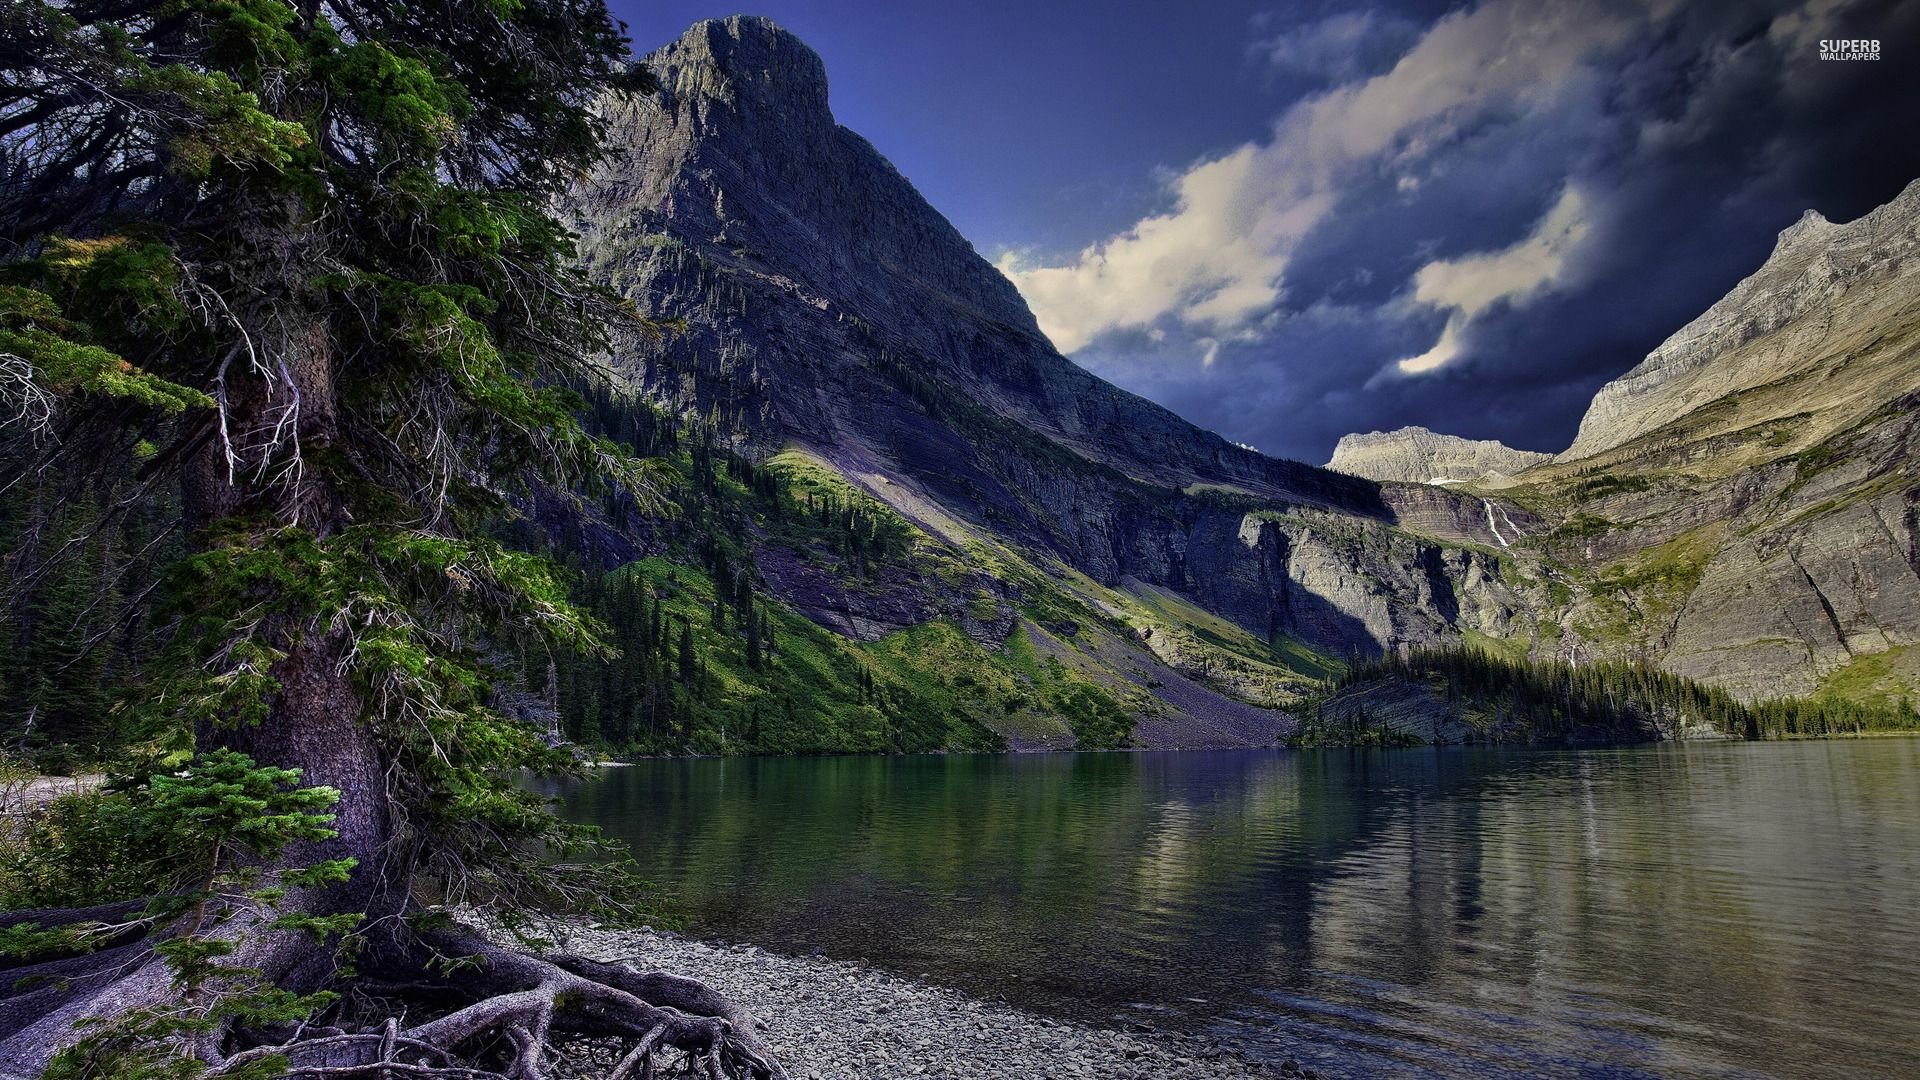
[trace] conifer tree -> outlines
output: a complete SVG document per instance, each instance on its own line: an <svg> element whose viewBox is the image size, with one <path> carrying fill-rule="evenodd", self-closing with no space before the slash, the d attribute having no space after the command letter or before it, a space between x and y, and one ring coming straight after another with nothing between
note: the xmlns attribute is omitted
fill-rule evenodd
<svg viewBox="0 0 1920 1080"><path fill-rule="evenodd" d="M700 985L569 957L535 959L428 916L428 899L499 906L592 902L606 881L549 862L585 841L509 779L518 771L564 765L535 729L494 708L492 657L552 647L599 652L601 629L569 605L554 567L487 538L531 476L568 490L604 478L657 512L663 471L582 430L578 394L619 306L573 271L569 235L545 212L551 198L598 153L597 95L650 89L600 0L8 0L0 9L0 372L8 467L22 475L113 467L135 485L98 523L104 529L164 483L180 488L188 550L170 574L170 641L129 714L146 745L192 754L268 790L292 781L333 797L330 824L219 851L210 882L286 872L284 888L201 895L190 916L128 896L102 908L10 916L9 933L63 932L56 956L43 936L6 976L18 990L0 1004L0 1071L34 1075L52 1063L95 1076L328 1070L326 1075L546 1075L553 1040L586 1035L697 1053L730 1076L779 1075L743 1015ZM244 984L275 1007L170 1012L183 988ZM355 1013L323 993L353 978L426 995ZM70 1052L86 1018L100 1018L79 1066ZM43 567L14 567L16 581L44 578Z"/></svg>

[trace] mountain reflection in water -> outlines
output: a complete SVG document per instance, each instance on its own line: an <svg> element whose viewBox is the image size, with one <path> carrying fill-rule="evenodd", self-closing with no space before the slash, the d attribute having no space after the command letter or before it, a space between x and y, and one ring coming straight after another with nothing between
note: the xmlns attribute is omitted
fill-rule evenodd
<svg viewBox="0 0 1920 1080"><path fill-rule="evenodd" d="M1207 1031L1260 1056L1296 1057L1346 1076L1920 1076L1920 739L1850 742L1705 745L1574 751L1239 752L645 761L567 789L565 811L626 841L691 932L802 953L816 949L1032 1007L1102 1022L1141 1021Z"/></svg>

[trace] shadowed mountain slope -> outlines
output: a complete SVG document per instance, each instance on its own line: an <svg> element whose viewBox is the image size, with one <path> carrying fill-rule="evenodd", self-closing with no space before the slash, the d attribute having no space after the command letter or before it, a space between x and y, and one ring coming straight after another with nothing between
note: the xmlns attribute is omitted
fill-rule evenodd
<svg viewBox="0 0 1920 1080"><path fill-rule="evenodd" d="M1503 546L1533 523L1525 511L1435 489L1373 482L1246 451L1078 368L1049 345L1015 289L864 140L833 122L820 58L767 20L740 17L703 22L647 59L664 87L657 97L609 106L613 154L562 210L580 234L586 265L671 331L619 343L614 368L651 402L704 425L749 459L820 469L898 516L921 538L910 559L868 580L770 536L755 545L754 564L774 593L824 626L861 638L881 638L933 620L955 622L993 649L1047 609L1060 662L1081 665L1135 702L1141 729L1178 744L1184 717L1217 729L1247 706L1284 706L1323 657L1478 634L1529 634L1524 593L1545 583L1514 577ZM1264 741L1286 723L1273 713L1257 736L1206 734L1211 742ZM1002 616L977 617L981 595L996 597Z"/></svg>

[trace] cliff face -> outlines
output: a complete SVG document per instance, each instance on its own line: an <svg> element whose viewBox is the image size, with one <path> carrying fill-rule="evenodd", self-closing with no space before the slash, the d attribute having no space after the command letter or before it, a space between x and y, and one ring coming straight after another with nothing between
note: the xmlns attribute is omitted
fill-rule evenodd
<svg viewBox="0 0 1920 1080"><path fill-rule="evenodd" d="M1339 442L1326 468L1372 480L1436 484L1475 481L1494 487L1526 468L1553 460L1554 455L1512 449L1495 440L1473 440L1433 432L1423 427L1411 426L1392 431L1345 435Z"/></svg>
<svg viewBox="0 0 1920 1080"><path fill-rule="evenodd" d="M1920 480L1913 465L1920 448L1920 182L1851 224L1833 224L1811 211L1783 233L1767 264L1597 396L1572 447L1504 492L1558 523L1563 540L1549 548L1588 585L1564 620L1596 650L1645 656L1678 673L1710 681L1750 699L1818 692L1893 701L1920 690Z"/></svg>
<svg viewBox="0 0 1920 1080"><path fill-rule="evenodd" d="M1462 626L1506 632L1526 606L1493 553L1501 544L1480 499L1390 487L1241 449L1091 375L1053 350L1015 290L866 141L833 122L819 57L769 21L739 17L702 23L648 58L663 93L609 107L614 154L563 206L591 270L672 331L620 341L614 367L655 403L710 425L750 458L798 455L870 494L972 568L970 579L920 572L887 592L806 569L805 555L763 544L754 559L773 588L827 625L873 638L923 619L950 617L983 588L1031 610L1035 592L1063 588L1090 615L1069 647L1146 698L1141 723L1178 743L1177 717L1240 714L1230 699L1283 706L1303 678L1288 650L1372 650L1457 635ZM968 630L986 641L1008 628L976 621ZM1270 738L1286 720L1276 712L1258 740ZM1169 673L1196 688L1175 694Z"/></svg>
<svg viewBox="0 0 1920 1080"><path fill-rule="evenodd" d="M1812 210L1782 232L1768 261L1703 314L1671 336L1633 370L1602 388L1596 395L1571 446L1558 457L1562 462L1590 458L1675 422L1704 407L1749 389L1773 384L1818 365L1825 343L1854 329L1838 319L1842 311L1881 306L1874 301L1911 299L1920 288L1920 181L1892 201L1852 223L1834 224ZM1831 403L1816 398L1805 403L1815 409ZM1815 392L1823 399L1831 392L1823 387Z"/></svg>
<svg viewBox="0 0 1920 1080"><path fill-rule="evenodd" d="M1379 511L1378 492L1340 476L1242 449L1080 369L1051 348L1014 286L986 260L864 139L833 122L820 58L796 38L766 19L735 17L701 23L647 59L665 87L658 98L623 102L609 109L615 158L578 189L570 207L588 262L655 315L682 314L693 324L642 373L657 388L691 404L738 409L750 437L775 444L797 437L828 445L879 422L865 411L873 399L949 391L973 406L1143 482L1176 488L1203 481L1289 499Z"/></svg>

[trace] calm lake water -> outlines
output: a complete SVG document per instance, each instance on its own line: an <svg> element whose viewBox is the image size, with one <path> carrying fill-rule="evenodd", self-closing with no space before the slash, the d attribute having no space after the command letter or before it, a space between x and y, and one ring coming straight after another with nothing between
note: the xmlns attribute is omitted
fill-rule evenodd
<svg viewBox="0 0 1920 1080"><path fill-rule="evenodd" d="M1344 1076L1689 1077L1920 1076L1920 739L1567 751L1236 752L652 761L608 772L565 793L566 812L625 839L691 933L848 958L1061 1015L1205 1031L1259 1056L1294 1057Z"/></svg>

